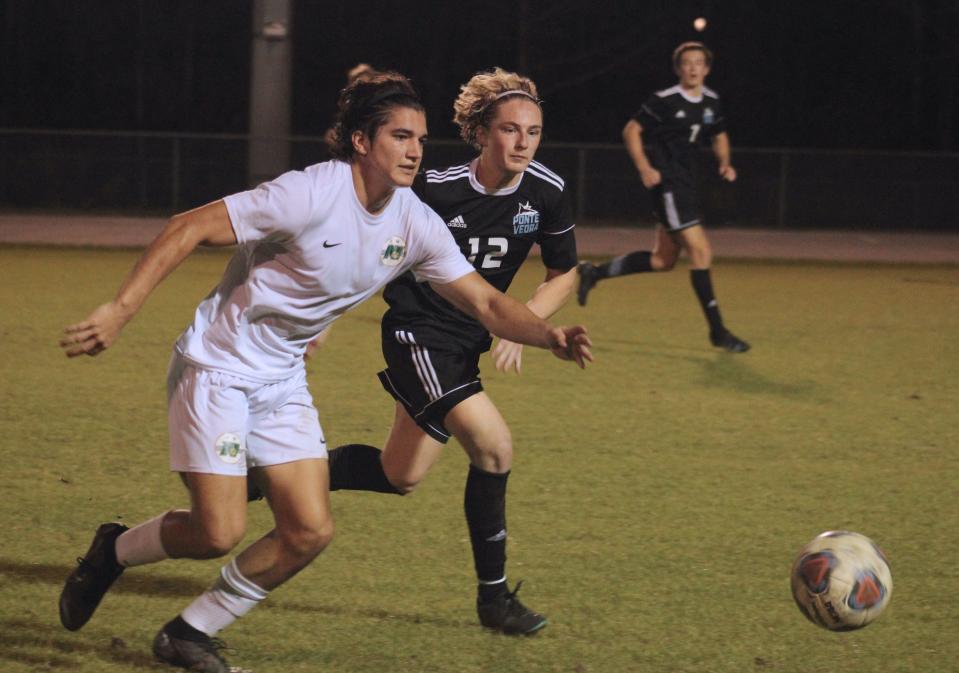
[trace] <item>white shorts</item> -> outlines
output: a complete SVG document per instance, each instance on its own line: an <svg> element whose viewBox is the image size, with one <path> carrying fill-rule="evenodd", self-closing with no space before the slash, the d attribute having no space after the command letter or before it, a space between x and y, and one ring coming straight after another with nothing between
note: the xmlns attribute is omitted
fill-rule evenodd
<svg viewBox="0 0 959 673"><path fill-rule="evenodd" d="M273 465L308 459L327 458L326 444L317 413L308 390L305 370L301 369L289 379L275 383L263 384L222 372L195 367L174 351L168 374L168 417L170 441L170 464L173 471L245 476L249 468Z"/></svg>

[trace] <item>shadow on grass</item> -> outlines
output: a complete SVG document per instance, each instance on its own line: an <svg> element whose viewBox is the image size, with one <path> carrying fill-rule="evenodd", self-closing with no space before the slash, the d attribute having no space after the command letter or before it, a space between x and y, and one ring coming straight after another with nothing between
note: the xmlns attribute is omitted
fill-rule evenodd
<svg viewBox="0 0 959 673"><path fill-rule="evenodd" d="M144 595L193 597L205 591L215 578L211 577L209 581L202 581L192 577L157 577L134 570L122 576L110 590L111 593ZM0 575L6 575L9 583L24 583L41 582L62 585L75 566L69 565L26 563L0 558Z"/></svg>
<svg viewBox="0 0 959 673"><path fill-rule="evenodd" d="M2 619L0 623L0 662L4 661L35 666L39 669L46 670L57 668L71 670L93 657L130 668L151 668L159 666L148 651L129 650L123 641L114 637L108 638L101 632L88 632L82 635L69 635L59 628L38 621L15 619Z"/></svg>
<svg viewBox="0 0 959 673"><path fill-rule="evenodd" d="M794 399L815 398L823 403L821 387L812 380L799 380L784 382L777 381L755 370L749 363L750 355L728 353L714 349L698 351L673 347L651 348L648 342L626 339L604 339L601 345L593 348L594 352L630 352L639 357L648 357L663 360L676 360L695 364L703 367L704 377L703 382L706 386L744 393L773 395Z"/></svg>
<svg viewBox="0 0 959 673"><path fill-rule="evenodd" d="M314 614L330 616L347 616L371 619L381 621L395 621L416 624L423 624L438 627L458 629L475 626L475 621L447 619L416 613L401 613L378 608L362 608L324 605L320 604L311 605L278 601L270 606L275 609L310 614Z"/></svg>
<svg viewBox="0 0 959 673"><path fill-rule="evenodd" d="M726 353L720 353L711 358L701 359L704 371L704 382L707 386L745 393L772 395L794 399L811 399L815 397L818 402L827 402L818 384L809 380L799 380L787 382L776 381L753 369L745 360L748 356Z"/></svg>
<svg viewBox="0 0 959 673"><path fill-rule="evenodd" d="M474 622L443 619L416 613L399 613L383 609L334 606L318 604L312 605L278 600L265 603L270 609L334 616L349 616L386 621L392 620L443 627L460 628ZM133 570L122 576L110 590L110 594L127 594L168 597L196 597L205 591L213 581L204 582L191 577L156 577ZM51 564L25 563L0 558L0 574L6 577L9 584L41 582L61 586L75 566Z"/></svg>

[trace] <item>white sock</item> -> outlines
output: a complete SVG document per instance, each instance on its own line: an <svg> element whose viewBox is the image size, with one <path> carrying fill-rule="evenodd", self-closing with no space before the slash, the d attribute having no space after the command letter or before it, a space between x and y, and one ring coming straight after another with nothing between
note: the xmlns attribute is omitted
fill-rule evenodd
<svg viewBox="0 0 959 673"><path fill-rule="evenodd" d="M266 597L268 592L244 577L240 572L235 559L221 569L220 577L214 585L182 611L181 618L191 626L211 637L250 611Z"/></svg>
<svg viewBox="0 0 959 673"><path fill-rule="evenodd" d="M132 528L120 535L116 541L116 555L118 563L126 568L155 562L170 558L162 546L161 535L162 520L167 515L164 513Z"/></svg>

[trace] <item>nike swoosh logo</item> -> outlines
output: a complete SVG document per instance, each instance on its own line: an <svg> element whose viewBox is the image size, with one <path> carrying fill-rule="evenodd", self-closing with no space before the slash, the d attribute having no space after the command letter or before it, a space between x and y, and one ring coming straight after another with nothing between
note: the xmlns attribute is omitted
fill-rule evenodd
<svg viewBox="0 0 959 673"><path fill-rule="evenodd" d="M343 243L332 243L332 244L327 241L324 241L323 246L325 248L330 248L335 247L342 244Z"/></svg>

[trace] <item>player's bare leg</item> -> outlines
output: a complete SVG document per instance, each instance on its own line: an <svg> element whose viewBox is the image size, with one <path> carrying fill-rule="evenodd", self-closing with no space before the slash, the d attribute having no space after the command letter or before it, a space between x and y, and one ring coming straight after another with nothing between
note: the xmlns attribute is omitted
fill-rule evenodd
<svg viewBox="0 0 959 673"><path fill-rule="evenodd" d="M464 507L470 535L478 581L477 611L481 624L511 635L532 634L547 625L547 619L523 605L516 596L519 586L509 592L505 573L507 533L506 518L506 488L513 455L512 437L505 420L487 395L482 391L461 402L447 414L443 422L463 446L471 460L464 496Z"/></svg>
<svg viewBox="0 0 959 673"><path fill-rule="evenodd" d="M270 591L292 577L316 557L331 541L333 532L328 493L328 473L326 460L314 459L261 468L261 475L277 527L248 547L223 569L216 583L161 629L154 641L153 652L160 661L183 668L219 673L230 670L219 654L220 643L212 637L262 602ZM233 505L240 501L240 509L245 509L245 486L238 482L229 497ZM197 490L197 480L190 478L191 492L199 490L202 494L194 500L203 500L201 487Z"/></svg>
<svg viewBox="0 0 959 673"><path fill-rule="evenodd" d="M589 293L601 280L631 274L658 271L670 271L674 266L681 250L680 244L661 226L657 226L655 234L655 243L652 251L640 250L616 257L603 264L595 265L585 261L578 266L579 282L576 299L581 306L586 304Z"/></svg>
<svg viewBox="0 0 959 673"><path fill-rule="evenodd" d="M80 559L78 568L69 576L60 597L60 620L68 630L78 630L88 622L108 589L126 568L172 558L210 559L226 554L243 538L246 522L245 493L242 477L207 474L183 475L191 494L191 509L171 510L130 529L120 523L107 523L100 526L86 555Z"/></svg>
<svg viewBox="0 0 959 673"><path fill-rule="evenodd" d="M399 491L404 494L411 492L422 481L438 460L442 452L444 445L430 436L418 426L401 404L397 403L395 407L394 422L384 448L381 458L384 471L391 484Z"/></svg>
<svg viewBox="0 0 959 673"><path fill-rule="evenodd" d="M750 345L732 334L724 325L713 290L710 271L712 259L712 249L705 231L702 226L696 225L680 231L675 234L680 243L687 252L691 264L690 277L694 291L699 301L710 328L709 338L712 344L729 352L738 353L749 351Z"/></svg>

